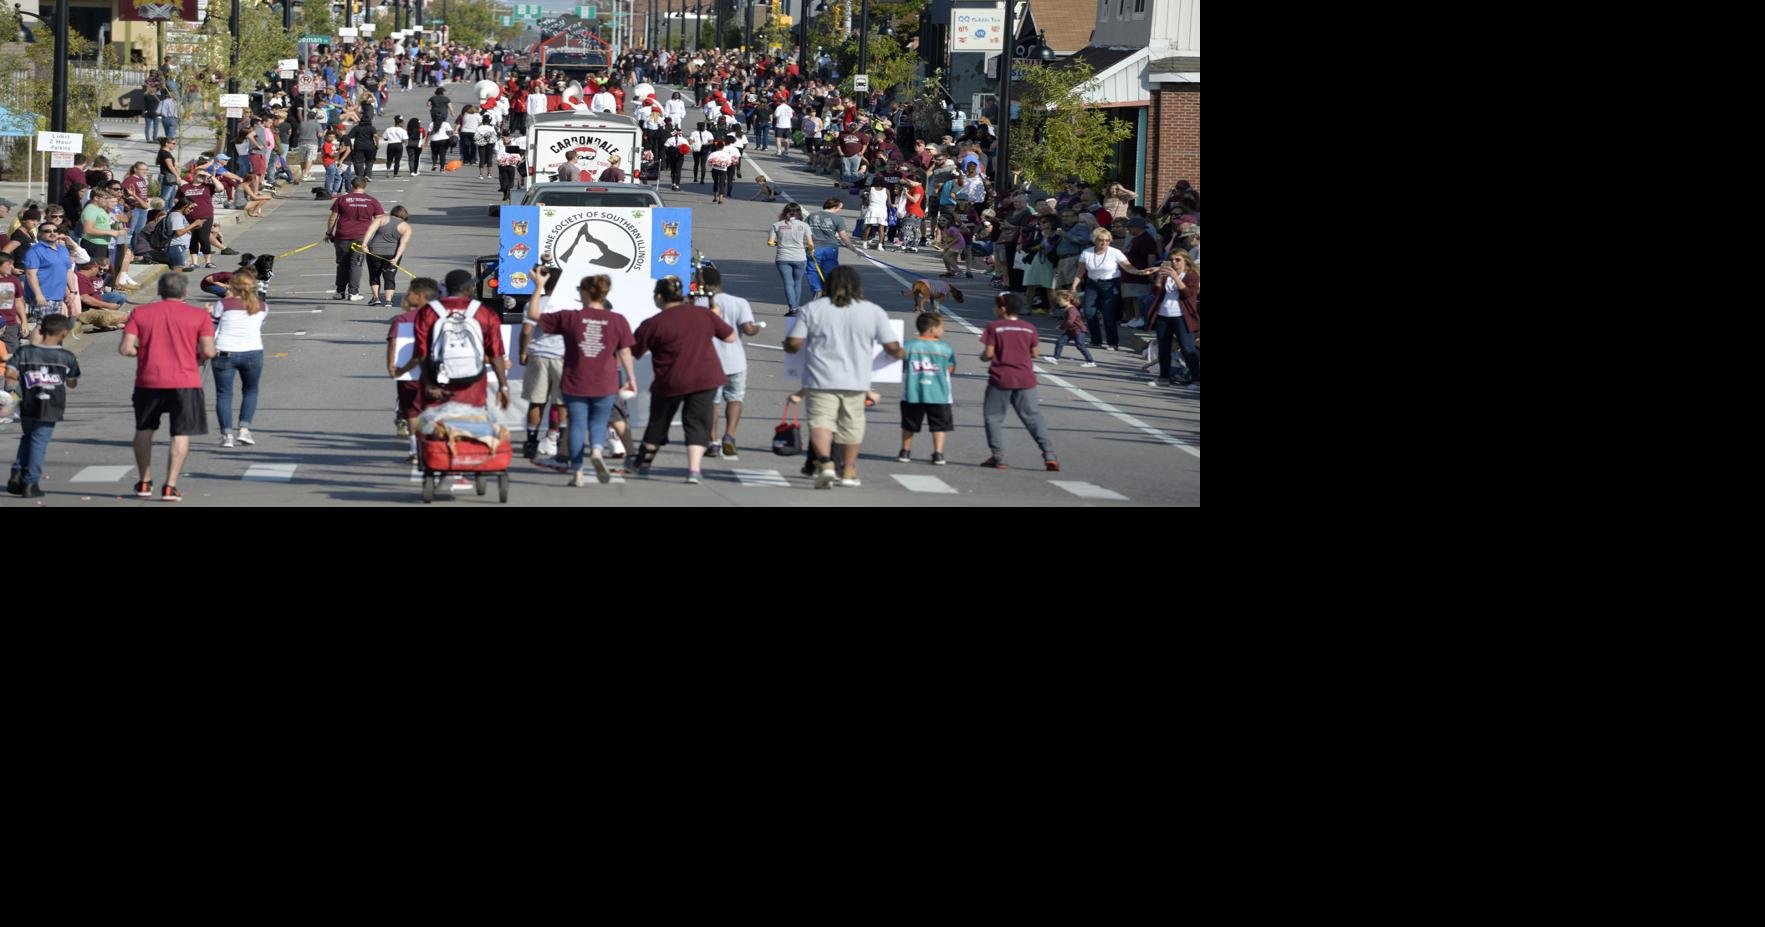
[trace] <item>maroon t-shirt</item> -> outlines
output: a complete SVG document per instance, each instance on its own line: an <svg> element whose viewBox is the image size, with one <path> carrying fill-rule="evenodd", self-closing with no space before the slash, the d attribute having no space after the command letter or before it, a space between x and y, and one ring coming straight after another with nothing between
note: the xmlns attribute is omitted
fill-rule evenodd
<svg viewBox="0 0 1765 927"><path fill-rule="evenodd" d="M214 216L214 208L212 200L213 190L205 181L204 183L185 183L178 188L180 200L186 200L196 203L196 208L188 218L193 220L199 218L212 220Z"/></svg>
<svg viewBox="0 0 1765 927"><path fill-rule="evenodd" d="M610 395L618 391L618 350L633 348L635 340L627 320L617 313L605 309L584 308L542 314L538 327L543 334L563 334L565 348L562 390L567 396L597 397Z"/></svg>
<svg viewBox="0 0 1765 927"><path fill-rule="evenodd" d="M654 380L651 389L657 396L676 396L699 392L728 384L720 359L712 341L729 337L735 331L724 320L689 303L679 303L641 323L635 334L634 354L637 358L653 351Z"/></svg>
<svg viewBox="0 0 1765 927"><path fill-rule="evenodd" d="M855 132L842 132L838 138L839 150L842 156L849 157L861 154L867 148L870 136Z"/></svg>
<svg viewBox="0 0 1765 927"><path fill-rule="evenodd" d="M335 237L343 241L361 240L375 217L385 213L377 199L364 193L351 192L334 200L330 212L339 216L336 224Z"/></svg>
<svg viewBox="0 0 1765 927"><path fill-rule="evenodd" d="M1157 264L1160 247L1157 237L1147 234L1136 234L1131 239L1124 254L1133 266L1140 269L1149 269ZM1145 278L1140 278L1137 282L1145 282Z"/></svg>
<svg viewBox="0 0 1765 927"><path fill-rule="evenodd" d="M0 325L16 325L20 323L15 311L15 301L27 293L26 286L19 276L0 276Z"/></svg>
<svg viewBox="0 0 1765 927"><path fill-rule="evenodd" d="M1039 332L1033 324L1017 319L1000 319L989 324L982 332L981 343L994 348L994 358L991 362L989 381L991 385L1004 389L1028 389L1037 387L1038 383L1032 364L1033 351L1039 342Z"/></svg>
<svg viewBox="0 0 1765 927"><path fill-rule="evenodd" d="M125 334L137 336L138 347L136 387L152 389L186 389L203 387L203 377L198 363L199 339L216 335L209 312L178 300L165 300L137 307L130 315L124 329Z"/></svg>
<svg viewBox="0 0 1765 927"><path fill-rule="evenodd" d="M138 206L132 202L128 204L130 208L144 208L148 198L148 186L146 178L131 174L124 177L121 182L125 192L138 199L142 205Z"/></svg>

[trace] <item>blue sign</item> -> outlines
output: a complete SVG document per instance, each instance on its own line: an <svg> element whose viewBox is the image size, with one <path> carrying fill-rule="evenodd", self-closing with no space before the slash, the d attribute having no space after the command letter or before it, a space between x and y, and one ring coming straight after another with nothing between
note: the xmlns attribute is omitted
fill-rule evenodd
<svg viewBox="0 0 1765 927"><path fill-rule="evenodd" d="M533 271L539 260L539 206L505 206L500 210L499 264L498 273L499 285L497 291L499 295L531 295L537 291Z"/></svg>
<svg viewBox="0 0 1765 927"><path fill-rule="evenodd" d="M659 279L671 275L680 277L684 281L691 279L694 254L692 244L692 210L688 208L656 208L652 211L651 252L654 256L651 263L653 279Z"/></svg>

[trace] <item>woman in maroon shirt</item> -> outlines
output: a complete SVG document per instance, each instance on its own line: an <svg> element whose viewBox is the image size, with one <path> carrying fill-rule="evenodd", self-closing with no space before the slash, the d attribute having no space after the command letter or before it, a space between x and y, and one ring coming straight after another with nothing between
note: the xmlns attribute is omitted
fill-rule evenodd
<svg viewBox="0 0 1765 927"><path fill-rule="evenodd" d="M641 324L635 334L634 358L653 352L653 376L650 418L635 467L640 475L647 475L658 449L667 443L670 423L677 411L681 411L688 454L688 483L701 483L700 463L712 436L714 391L728 383L712 339L736 343L736 331L717 315L684 302L681 279L669 275L656 282L654 301L662 311Z"/></svg>
<svg viewBox="0 0 1765 927"><path fill-rule="evenodd" d="M564 335L564 357L561 387L570 425L568 439L571 462L571 486L583 486L584 445L590 447L590 459L600 483L610 483L611 473L603 459L602 452L610 414L618 393L618 373L622 369L629 384L636 381L632 352L633 338L627 319L608 309L604 302L611 288L611 278L605 274L583 277L578 288L583 308L574 311L542 312L542 300L550 300L550 295L530 300L528 316L544 334ZM546 289L547 268L541 266L534 271L542 293Z"/></svg>

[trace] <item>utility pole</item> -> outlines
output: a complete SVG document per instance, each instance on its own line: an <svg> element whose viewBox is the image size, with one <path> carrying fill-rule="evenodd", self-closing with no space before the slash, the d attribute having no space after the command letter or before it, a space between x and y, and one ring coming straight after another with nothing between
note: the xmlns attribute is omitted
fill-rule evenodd
<svg viewBox="0 0 1765 927"><path fill-rule="evenodd" d="M858 60L857 73L868 74L867 63L868 35L870 30L870 24L868 18L868 6L869 0L862 0L862 7L860 16ZM847 8L849 13L849 2Z"/></svg>
<svg viewBox="0 0 1765 927"><path fill-rule="evenodd" d="M68 70L69 0L61 0L57 3L54 18L54 72L50 120L52 132L65 132L67 128L68 90ZM59 203L62 199L65 180L65 168L51 168L48 177L49 189L45 204ZM70 216L77 223L79 218Z"/></svg>
<svg viewBox="0 0 1765 927"><path fill-rule="evenodd" d="M240 22L240 0L231 0L231 13L230 26L232 42L228 85L228 93L233 94L239 93L239 84L236 76L239 64ZM229 117L227 125L227 138L222 149L232 153L234 166L238 166L237 155L234 143L238 131L239 119L235 117ZM64 10L70 0L61 0L61 6Z"/></svg>
<svg viewBox="0 0 1765 927"><path fill-rule="evenodd" d="M1004 39L1000 62L998 116L998 154L996 172L993 177L995 189L1006 191L1008 198L1015 190L1010 171L1010 95L1017 31L1015 16L1017 9L1017 0L1006 0L1005 9L1006 14ZM1009 269L1006 273L1009 281Z"/></svg>

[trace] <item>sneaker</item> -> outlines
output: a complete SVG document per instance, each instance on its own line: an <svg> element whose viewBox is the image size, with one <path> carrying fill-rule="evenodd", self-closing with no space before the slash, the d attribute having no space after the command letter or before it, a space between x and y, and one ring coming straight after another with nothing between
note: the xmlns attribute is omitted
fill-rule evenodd
<svg viewBox="0 0 1765 927"><path fill-rule="evenodd" d="M1058 359L1051 357L1044 357L1039 360L1052 366L1058 366L1059 363Z"/></svg>
<svg viewBox="0 0 1765 927"><path fill-rule="evenodd" d="M911 463L912 459L910 450L903 449L897 456L897 461L901 463Z"/></svg>
<svg viewBox="0 0 1765 927"><path fill-rule="evenodd" d="M698 470L689 470L685 480L686 484L702 484L702 473Z"/></svg>
<svg viewBox="0 0 1765 927"><path fill-rule="evenodd" d="M605 460L599 456L590 457L590 461L595 471L596 479L602 484L610 483L611 478L611 474Z"/></svg>
<svg viewBox="0 0 1765 927"><path fill-rule="evenodd" d="M832 466L819 471L816 475L815 480L815 489L830 489L840 480Z"/></svg>
<svg viewBox="0 0 1765 927"><path fill-rule="evenodd" d="M721 457L721 445L718 443L713 443L706 448L705 457L708 459L717 459Z"/></svg>
<svg viewBox="0 0 1765 927"><path fill-rule="evenodd" d="M860 488L862 484L860 480L856 478L845 478L838 481L838 485L843 488Z"/></svg>
<svg viewBox="0 0 1765 927"><path fill-rule="evenodd" d="M255 445L255 440L248 427L240 427L237 437L238 443L242 445L251 446Z"/></svg>
<svg viewBox="0 0 1765 927"><path fill-rule="evenodd" d="M1155 388L1163 385L1165 381L1163 381L1156 379L1152 379L1147 385Z"/></svg>
<svg viewBox="0 0 1765 927"><path fill-rule="evenodd" d="M365 298L359 294L351 294L348 297L348 301L357 302L361 301Z"/></svg>
<svg viewBox="0 0 1765 927"><path fill-rule="evenodd" d="M229 246L219 253L223 255L236 256L239 252Z"/></svg>
<svg viewBox="0 0 1765 927"><path fill-rule="evenodd" d="M181 502L183 497L180 491L176 487L167 485L162 488L159 498L161 502Z"/></svg>
<svg viewBox="0 0 1765 927"><path fill-rule="evenodd" d="M731 436L727 435L723 437L721 446L722 458L728 460L739 460L739 454L735 439Z"/></svg>
<svg viewBox="0 0 1765 927"><path fill-rule="evenodd" d="M1094 368L1098 366L1095 362L1085 362L1080 365L1083 368Z"/></svg>
<svg viewBox="0 0 1765 927"><path fill-rule="evenodd" d="M138 498L153 498L153 484L149 481L144 480L137 483L135 489L135 493Z"/></svg>
<svg viewBox="0 0 1765 927"><path fill-rule="evenodd" d="M537 453L542 456L550 457L559 455L558 434L549 432L537 442Z"/></svg>
<svg viewBox="0 0 1765 927"><path fill-rule="evenodd" d="M585 485L584 473L580 470L572 472L568 485L572 487L581 487Z"/></svg>
<svg viewBox="0 0 1765 927"><path fill-rule="evenodd" d="M220 445L223 448L235 448L235 437L229 432L224 432L221 438Z"/></svg>
<svg viewBox="0 0 1765 927"><path fill-rule="evenodd" d="M0 425L17 423L18 419L16 416L7 416L3 417L0 417Z"/></svg>
<svg viewBox="0 0 1765 927"><path fill-rule="evenodd" d="M990 457L980 465L982 468L999 469L1008 469L1006 462L995 457Z"/></svg>
<svg viewBox="0 0 1765 927"><path fill-rule="evenodd" d="M30 484L25 490L23 494L26 498L42 498L46 495L39 484Z"/></svg>
<svg viewBox="0 0 1765 927"><path fill-rule="evenodd" d="M10 476L7 486L7 492L12 495L19 496L24 495L24 486L19 472L15 471Z"/></svg>
<svg viewBox="0 0 1765 927"><path fill-rule="evenodd" d="M1054 459L1044 459L1045 470L1051 472L1059 472L1061 469L1059 462Z"/></svg>
<svg viewBox="0 0 1765 927"><path fill-rule="evenodd" d="M932 465L943 466L947 464L945 456L941 453L933 453L930 461Z"/></svg>
<svg viewBox="0 0 1765 927"><path fill-rule="evenodd" d="M622 460L627 454L625 446L615 433L609 436L609 448L612 456Z"/></svg>
<svg viewBox="0 0 1765 927"><path fill-rule="evenodd" d="M407 460L410 466L414 468L419 467L421 462L419 454L413 452L408 455Z"/></svg>
<svg viewBox="0 0 1765 927"><path fill-rule="evenodd" d="M529 460L536 460L538 455L538 450L539 444L537 439L532 438L524 439L523 446L523 458Z"/></svg>

